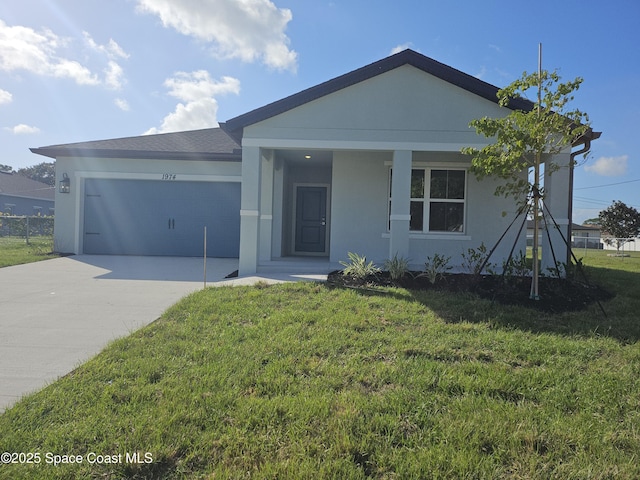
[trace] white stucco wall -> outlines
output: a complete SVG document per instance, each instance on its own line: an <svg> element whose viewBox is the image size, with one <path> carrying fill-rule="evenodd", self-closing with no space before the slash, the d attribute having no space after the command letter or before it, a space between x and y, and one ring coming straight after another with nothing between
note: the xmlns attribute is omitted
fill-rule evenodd
<svg viewBox="0 0 640 480"><path fill-rule="evenodd" d="M348 259L347 253L352 252L364 255L378 263L388 257L389 239L382 236L388 230L388 180L389 164L392 156L390 152L364 152L342 151L334 153L333 166L331 223L331 254L330 259L332 263Z"/></svg>
<svg viewBox="0 0 640 480"><path fill-rule="evenodd" d="M410 66L403 66L300 106L296 108L245 128L243 138L243 145L257 145L262 147L307 148L328 148L430 150L459 151L460 147L486 143L468 125L471 120L483 116L502 116L508 113L507 109Z"/></svg>
<svg viewBox="0 0 640 480"><path fill-rule="evenodd" d="M58 184L65 172L71 180L71 192L63 195L56 190L56 212L54 228L54 248L56 252L82 254L82 244L84 220L84 179L89 178L110 178L161 181L241 181L241 162L218 162L174 160L132 159L61 157L56 159L56 175ZM171 175L171 180L163 180L165 174Z"/></svg>

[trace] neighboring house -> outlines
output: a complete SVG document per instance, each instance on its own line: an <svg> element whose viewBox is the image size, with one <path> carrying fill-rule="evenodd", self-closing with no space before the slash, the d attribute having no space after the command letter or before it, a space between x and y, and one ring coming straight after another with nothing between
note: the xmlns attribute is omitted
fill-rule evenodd
<svg viewBox="0 0 640 480"><path fill-rule="evenodd" d="M603 249L603 243L601 237L601 231L600 227L592 225L584 225L572 224L572 247L580 248Z"/></svg>
<svg viewBox="0 0 640 480"><path fill-rule="evenodd" d="M468 126L471 119L504 116L510 111L497 105L498 88L408 49L399 53L230 120L214 129L33 148L32 152L56 159L58 181L66 174L70 180L70 194L56 192L57 209L55 232L56 249L63 252L154 255L200 255L202 250L202 228L207 225L209 256L239 256L240 275L254 273L288 257L322 257L334 268L350 251L362 254L379 264L396 254L411 260L413 266L422 267L426 258L436 253L451 257L451 265L460 265L461 253L482 244L492 247L517 214L514 202L494 195L496 179L477 180L469 171L470 159L459 152L463 146L483 146L488 142ZM570 213L570 148L554 160L564 166L546 181L545 187L549 208L562 228L568 229ZM514 242L524 249L525 233L515 240L515 233L494 252L494 261L498 263L507 256ZM512 101L511 108L531 109L530 101Z"/></svg>
<svg viewBox="0 0 640 480"><path fill-rule="evenodd" d="M596 226L580 225L572 223L571 232L571 247L582 248L602 249L600 228ZM556 228L550 218L547 225L541 222L539 236L539 241L543 241L546 235L547 230L552 231ZM533 220L527 220L527 245L531 246L533 242L534 229Z"/></svg>
<svg viewBox="0 0 640 480"><path fill-rule="evenodd" d="M22 175L11 172L0 171L0 213L8 215L37 215L46 216L53 215L54 211L54 188L44 183L36 181Z"/></svg>

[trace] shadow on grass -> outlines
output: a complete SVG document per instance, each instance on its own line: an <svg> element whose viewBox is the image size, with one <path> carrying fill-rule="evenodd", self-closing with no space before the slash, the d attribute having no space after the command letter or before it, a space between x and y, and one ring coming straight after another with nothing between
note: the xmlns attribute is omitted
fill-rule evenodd
<svg viewBox="0 0 640 480"><path fill-rule="evenodd" d="M407 292L413 299L433 311L446 322L453 323L464 321L475 323L488 323L501 328L518 329L529 332L565 335L599 336L612 338L624 344L640 341L640 324L638 313L640 309L640 274L605 268L586 267L587 282L567 282L563 280L549 278L541 279L539 300L529 299L530 278L505 280L500 277L472 278L468 276L447 276L441 283L433 285L423 282L391 282L385 276L367 279L364 284L355 285L340 279L340 271L329 275L328 284L333 287L357 289L363 295L391 296L407 300ZM394 286L404 290L389 288Z"/></svg>

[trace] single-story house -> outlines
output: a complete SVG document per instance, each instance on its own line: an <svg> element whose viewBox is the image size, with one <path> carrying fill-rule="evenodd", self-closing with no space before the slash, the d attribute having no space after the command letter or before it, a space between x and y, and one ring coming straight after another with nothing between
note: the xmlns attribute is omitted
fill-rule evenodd
<svg viewBox="0 0 640 480"><path fill-rule="evenodd" d="M5 215L32 216L49 216L54 214L54 188L46 184L13 172L0 171L0 212Z"/></svg>
<svg viewBox="0 0 640 480"><path fill-rule="evenodd" d="M163 255L202 255L204 225L208 233L207 255L238 257L240 275L252 274L282 261L303 257L318 257L334 268L353 251L379 264L397 254L419 267L435 253L451 257L452 267L461 264L461 253L482 244L492 247L517 213L513 201L494 195L497 179L477 180L469 171L470 159L459 152L463 146L483 146L488 142L468 126L471 119L505 116L510 110L497 105L497 87L408 49L404 51L232 119L213 129L49 146L31 149L35 153L56 159L58 180L69 184L56 193L55 248L64 253ZM547 204L559 224L568 229L570 214L570 146L554 160L564 167L546 179ZM506 257L515 239L502 242L492 257L497 264ZM530 102L515 99L508 108L531 109ZM516 241L521 249L525 247L526 235L523 231Z"/></svg>
<svg viewBox="0 0 640 480"><path fill-rule="evenodd" d="M580 225L572 222L571 231L571 247L582 248L602 249L601 236L600 227L589 225ZM552 231L556 228L552 220L548 219L546 225L543 220L539 226L539 241L542 241L547 234L547 230ZM527 246L533 245L534 225L533 220L529 219L527 222Z"/></svg>
<svg viewBox="0 0 640 480"><path fill-rule="evenodd" d="M601 237L601 230L599 226L591 225L583 225L573 224L572 229L572 246L579 248L604 249Z"/></svg>

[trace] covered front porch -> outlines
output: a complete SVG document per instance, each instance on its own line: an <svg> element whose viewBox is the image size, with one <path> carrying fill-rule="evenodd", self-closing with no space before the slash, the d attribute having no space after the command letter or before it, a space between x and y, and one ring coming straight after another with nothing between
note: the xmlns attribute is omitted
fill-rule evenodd
<svg viewBox="0 0 640 480"><path fill-rule="evenodd" d="M457 205L461 217L456 231L426 232L412 224L412 213L416 206L414 178L417 172L425 176L431 167L454 168L465 175L467 163L458 152L428 151L366 149L361 148L327 150L319 149L243 148L243 177L241 223L240 275L248 275L286 265L304 265L308 259L325 272L341 267L339 261L347 259L347 253L351 251L361 254L380 264L393 256L418 259L414 264L421 265L424 251L437 247L442 252L451 250L451 245L460 246L459 251L471 240L465 218L467 209L464 197Z"/></svg>

